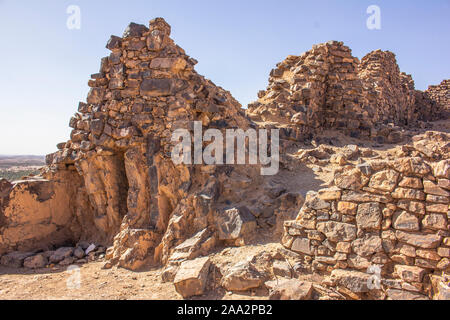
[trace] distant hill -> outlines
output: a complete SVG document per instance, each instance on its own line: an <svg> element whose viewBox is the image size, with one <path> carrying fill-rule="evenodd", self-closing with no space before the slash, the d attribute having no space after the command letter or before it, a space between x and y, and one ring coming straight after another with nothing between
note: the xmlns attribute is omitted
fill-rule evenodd
<svg viewBox="0 0 450 320"><path fill-rule="evenodd" d="M45 165L45 156L37 155L0 155L0 167L19 166L36 166Z"/></svg>

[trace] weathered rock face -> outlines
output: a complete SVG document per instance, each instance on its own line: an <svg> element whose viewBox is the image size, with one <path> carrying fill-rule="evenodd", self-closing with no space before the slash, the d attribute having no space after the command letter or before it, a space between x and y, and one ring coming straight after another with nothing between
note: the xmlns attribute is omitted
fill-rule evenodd
<svg viewBox="0 0 450 320"><path fill-rule="evenodd" d="M226 272L223 277L221 285L228 291L245 291L253 288L257 288L261 286L264 282L264 277L256 268L251 262L245 261L235 265Z"/></svg>
<svg viewBox="0 0 450 320"><path fill-rule="evenodd" d="M241 244L245 244L245 239L251 237L254 233L257 226L255 217L251 213L246 207L242 207L237 209L238 208L229 209L224 211L218 216L216 220L216 224L218 231L218 239L231 242L240 241L244 242Z"/></svg>

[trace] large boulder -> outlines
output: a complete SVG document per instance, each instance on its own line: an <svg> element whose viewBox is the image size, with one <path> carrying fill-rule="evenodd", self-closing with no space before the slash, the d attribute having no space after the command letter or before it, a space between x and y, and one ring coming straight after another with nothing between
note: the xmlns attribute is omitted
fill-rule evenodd
<svg viewBox="0 0 450 320"><path fill-rule="evenodd" d="M114 246L108 249L106 255L106 259L109 260L108 265L116 264L126 269L135 271L147 264L152 264L154 261L155 234L152 230L138 229L124 228L114 239Z"/></svg>
<svg viewBox="0 0 450 320"><path fill-rule="evenodd" d="M174 282L175 288L177 292L183 296L183 298L189 298L189 297L202 295L204 293L207 282L210 264L210 260L209 257L203 257L197 259L183 262L180 267L175 277Z"/></svg>

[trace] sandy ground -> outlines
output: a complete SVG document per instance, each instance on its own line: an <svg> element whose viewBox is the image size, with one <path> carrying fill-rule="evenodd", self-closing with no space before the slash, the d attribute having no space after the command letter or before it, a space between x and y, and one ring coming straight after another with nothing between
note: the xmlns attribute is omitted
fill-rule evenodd
<svg viewBox="0 0 450 320"><path fill-rule="evenodd" d="M0 267L0 300L182 300L181 296L176 291L172 282L162 283L160 274L163 269L152 269L135 272L115 267L109 270L103 269L104 261L99 261L77 266L80 268L74 270L69 268L57 266L58 267L34 270L24 269L15 269ZM269 242L265 244L257 244L232 248L221 248L210 255L211 261L215 267L211 268L207 288L205 295L191 298L194 300L268 300L268 289L262 288L242 293L236 292L228 292L221 287L218 281L220 277L217 273L221 267L233 265L259 253L264 252L276 253L282 246L278 243ZM321 278L316 275L303 275L301 279L319 283Z"/></svg>
<svg viewBox="0 0 450 320"><path fill-rule="evenodd" d="M52 270L48 269L33 271L22 269L12 269L0 268L0 300L113 300L178 300L183 298L176 292L173 283L161 283L160 270L154 270L139 272L133 272L122 269L102 270L103 262L94 262L80 266L79 273L81 281L79 287L73 284L77 271L69 271L63 268ZM222 289L218 288L205 295L195 299L265 299L263 295L267 292L256 292L252 294L228 294Z"/></svg>
<svg viewBox="0 0 450 320"><path fill-rule="evenodd" d="M130 300L177 300L182 298L176 291L172 283L162 283L160 275L162 269L145 270L140 272L134 272L119 268L115 268L108 270L102 268L105 262L99 261L80 265L74 270L63 267L57 267L34 270L24 269L15 269L0 267L0 300ZM237 248L224 248L211 255L212 262L216 265L232 264L245 259L253 254L266 250L276 250L280 245L276 243L271 243L264 245L256 245ZM227 292L213 281L209 281L209 286L207 294L192 299L224 300L233 299L267 299L268 290L262 289L242 294Z"/></svg>

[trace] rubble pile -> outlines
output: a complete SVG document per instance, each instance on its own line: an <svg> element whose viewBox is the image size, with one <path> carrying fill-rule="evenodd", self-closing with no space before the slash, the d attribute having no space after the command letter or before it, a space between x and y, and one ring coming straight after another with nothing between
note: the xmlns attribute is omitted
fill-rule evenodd
<svg viewBox="0 0 450 320"><path fill-rule="evenodd" d="M106 249L107 248L86 242L80 242L74 247L61 247L54 250L40 250L29 252L12 252L1 257L0 261L0 265L10 268L17 268L38 269L58 266L65 267L76 264L83 264L94 261L104 259Z"/></svg>

